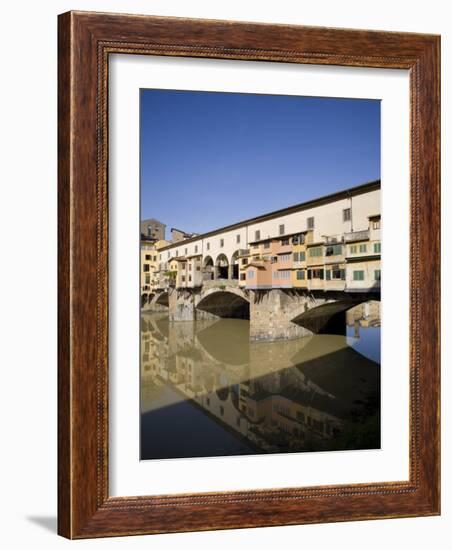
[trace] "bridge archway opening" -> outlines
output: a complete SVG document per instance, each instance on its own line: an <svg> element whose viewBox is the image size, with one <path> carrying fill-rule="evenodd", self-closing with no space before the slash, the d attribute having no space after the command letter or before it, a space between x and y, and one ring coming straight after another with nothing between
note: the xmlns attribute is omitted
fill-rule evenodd
<svg viewBox="0 0 452 550"><path fill-rule="evenodd" d="M292 319L292 322L305 328L316 334L338 334L345 335L347 326L346 315L348 310L362 308L368 313L369 308L366 304L379 301L374 298L370 298L359 301L341 300L325 303L306 310Z"/></svg>
<svg viewBox="0 0 452 550"><path fill-rule="evenodd" d="M213 260L211 256L207 256L204 258L203 265L203 279L206 280L213 280L214 278L214 264Z"/></svg>
<svg viewBox="0 0 452 550"><path fill-rule="evenodd" d="M228 259L225 254L220 254L217 258L215 263L216 279L228 279L229 271L229 263Z"/></svg>
<svg viewBox="0 0 452 550"><path fill-rule="evenodd" d="M212 293L203 298L198 304L197 309L207 312L217 317L224 318L250 319L250 305L248 300L232 292L220 290Z"/></svg>
<svg viewBox="0 0 452 550"><path fill-rule="evenodd" d="M220 400L220 401L224 402L228 399L229 395L229 391L230 391L228 386L224 386L217 389L216 392L217 395Z"/></svg>
<svg viewBox="0 0 452 550"><path fill-rule="evenodd" d="M157 298L155 303L162 306L169 307L169 299L168 292L162 292Z"/></svg>
<svg viewBox="0 0 452 550"><path fill-rule="evenodd" d="M231 258L231 267L230 278L236 280L240 279L239 278L239 254L238 250L236 251L235 251Z"/></svg>

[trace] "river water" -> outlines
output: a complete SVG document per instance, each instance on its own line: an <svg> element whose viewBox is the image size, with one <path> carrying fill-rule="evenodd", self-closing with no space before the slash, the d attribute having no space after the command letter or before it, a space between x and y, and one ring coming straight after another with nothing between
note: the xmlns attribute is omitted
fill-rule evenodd
<svg viewBox="0 0 452 550"><path fill-rule="evenodd" d="M249 321L237 319L169 323L168 316L161 313L143 313L141 319L141 459L237 455L264 453L366 449L380 448L380 328L360 320L351 321L344 336L324 334L287 341L269 342L249 342Z"/></svg>

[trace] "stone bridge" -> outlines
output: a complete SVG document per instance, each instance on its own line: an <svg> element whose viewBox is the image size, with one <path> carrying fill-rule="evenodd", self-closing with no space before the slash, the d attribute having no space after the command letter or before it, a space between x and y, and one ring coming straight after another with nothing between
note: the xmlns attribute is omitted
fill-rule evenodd
<svg viewBox="0 0 452 550"><path fill-rule="evenodd" d="M297 289L246 290L239 287L236 280L205 281L203 287L192 289L171 289L156 292L143 309L155 311L168 311L170 321L182 321L205 320L223 318L250 319L250 340L275 340L296 338L323 332L345 334L345 312L356 305L372 300L380 300L380 290L365 292L325 291L312 291Z"/></svg>

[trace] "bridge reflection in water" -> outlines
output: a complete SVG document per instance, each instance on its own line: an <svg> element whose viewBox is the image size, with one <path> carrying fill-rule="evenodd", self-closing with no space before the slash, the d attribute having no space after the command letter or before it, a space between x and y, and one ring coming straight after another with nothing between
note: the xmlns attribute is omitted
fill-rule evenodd
<svg viewBox="0 0 452 550"><path fill-rule="evenodd" d="M141 459L237 455L247 454L380 448L380 364L371 358L379 357L379 317L374 315L372 322L356 313L347 319L349 337L324 334L287 341L265 342L249 342L249 321L238 319L170 323L166 314L146 313L141 316Z"/></svg>

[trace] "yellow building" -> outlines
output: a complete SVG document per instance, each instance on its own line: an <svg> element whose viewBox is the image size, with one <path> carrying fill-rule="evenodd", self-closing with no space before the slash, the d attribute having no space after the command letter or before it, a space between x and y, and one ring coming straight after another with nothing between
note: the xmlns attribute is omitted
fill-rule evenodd
<svg viewBox="0 0 452 550"><path fill-rule="evenodd" d="M140 244L140 279L141 301L142 308L148 303L149 303L152 296L154 284L155 274L158 268L158 255L155 241L147 238L142 238Z"/></svg>
<svg viewBox="0 0 452 550"><path fill-rule="evenodd" d="M291 278L292 286L295 288L307 288L307 263L306 259L307 251L307 246L312 240L312 230L292 236L292 254L293 258Z"/></svg>

